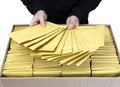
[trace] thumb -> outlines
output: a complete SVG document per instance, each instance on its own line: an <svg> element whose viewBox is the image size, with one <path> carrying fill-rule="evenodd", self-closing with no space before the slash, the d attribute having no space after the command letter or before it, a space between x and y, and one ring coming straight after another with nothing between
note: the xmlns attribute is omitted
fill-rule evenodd
<svg viewBox="0 0 120 87"><path fill-rule="evenodd" d="M69 23L71 24L68 24L68 29L73 29L75 25L73 23Z"/></svg>
<svg viewBox="0 0 120 87"><path fill-rule="evenodd" d="M40 20L40 24L44 27L46 26L46 20L42 17L40 17L39 20Z"/></svg>
<svg viewBox="0 0 120 87"><path fill-rule="evenodd" d="M39 19L33 17L33 19L31 21L30 26L33 26L38 24L39 20Z"/></svg>

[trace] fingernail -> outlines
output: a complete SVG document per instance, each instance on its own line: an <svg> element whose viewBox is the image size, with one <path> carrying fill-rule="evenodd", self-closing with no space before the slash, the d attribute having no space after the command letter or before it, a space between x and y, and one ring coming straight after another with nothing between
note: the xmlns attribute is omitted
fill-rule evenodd
<svg viewBox="0 0 120 87"><path fill-rule="evenodd" d="M43 27L45 27L45 24L43 24Z"/></svg>
<svg viewBox="0 0 120 87"><path fill-rule="evenodd" d="M71 30L73 28L69 27L67 28Z"/></svg>
<svg viewBox="0 0 120 87"><path fill-rule="evenodd" d="M28 25L31 27L34 25L32 24Z"/></svg>
<svg viewBox="0 0 120 87"><path fill-rule="evenodd" d="M72 29L73 27L74 26L70 25L69 24L68 29Z"/></svg>

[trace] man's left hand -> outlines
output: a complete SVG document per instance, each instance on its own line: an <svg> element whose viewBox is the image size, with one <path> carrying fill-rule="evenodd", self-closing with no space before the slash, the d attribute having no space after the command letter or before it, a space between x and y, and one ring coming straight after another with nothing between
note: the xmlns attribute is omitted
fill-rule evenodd
<svg viewBox="0 0 120 87"><path fill-rule="evenodd" d="M72 29L76 26L79 26L80 23L78 17L77 17L73 15L69 17L68 17L66 22L67 26L68 29Z"/></svg>

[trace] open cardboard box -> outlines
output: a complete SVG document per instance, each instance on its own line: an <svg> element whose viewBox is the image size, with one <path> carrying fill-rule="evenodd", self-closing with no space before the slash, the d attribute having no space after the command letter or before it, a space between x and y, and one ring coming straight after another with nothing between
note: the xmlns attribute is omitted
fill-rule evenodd
<svg viewBox="0 0 120 87"><path fill-rule="evenodd" d="M0 87L119 87L120 85L120 77L9 77L11 78L7 77L2 77L2 69L3 65L0 65ZM117 50L117 54L119 58L119 63L120 61L120 57L118 49L116 43L112 30L110 25L105 25L109 27L111 34L113 38L116 49ZM8 49L9 50L10 41L9 39L8 47L6 49L6 54L7 54ZM27 25L14 25L12 31L15 27L16 26L29 26ZM3 64L6 57L7 56L5 55L2 62L1 60L2 64Z"/></svg>

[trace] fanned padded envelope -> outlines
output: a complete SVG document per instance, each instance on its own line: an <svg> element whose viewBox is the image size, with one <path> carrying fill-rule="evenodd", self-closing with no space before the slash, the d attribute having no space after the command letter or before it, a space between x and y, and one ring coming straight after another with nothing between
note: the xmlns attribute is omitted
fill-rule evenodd
<svg viewBox="0 0 120 87"><path fill-rule="evenodd" d="M80 66L91 54L99 48L99 47L104 46L104 31L105 27L104 25L90 26L78 26L71 30L67 29L66 25L58 25L50 22L46 22L46 27L43 27L39 24L35 26L24 29L10 33L9 35L13 40L27 48L33 51L31 54L31 55L38 56L42 56L41 58L46 59L48 61L56 61L62 64L66 63L68 66L72 64L75 64L76 66ZM28 54L27 52L24 54ZM14 55L16 54L11 54ZM8 56L10 56L9 54ZM44 55L44 58L43 57Z"/></svg>
<svg viewBox="0 0 120 87"><path fill-rule="evenodd" d="M10 37L14 40L21 44L22 43L33 40L34 39L38 38L47 34L58 29L60 27L58 25L48 22L46 22L47 27L46 25L46 27L42 27L42 26L38 24L38 25L31 27L28 28L21 31L14 32L9 34Z"/></svg>

